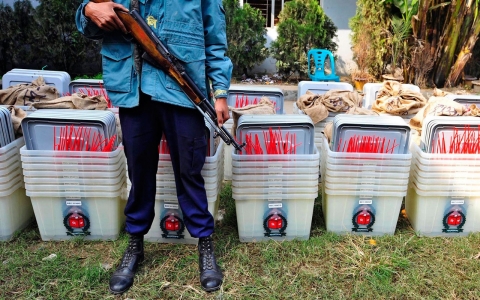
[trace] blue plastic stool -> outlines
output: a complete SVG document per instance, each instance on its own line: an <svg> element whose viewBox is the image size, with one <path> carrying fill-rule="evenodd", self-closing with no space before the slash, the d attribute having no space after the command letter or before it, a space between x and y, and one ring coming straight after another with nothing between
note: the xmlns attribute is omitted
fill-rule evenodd
<svg viewBox="0 0 480 300"><path fill-rule="evenodd" d="M312 81L334 81L339 82L340 80L339 76L336 75L334 57L332 52L328 50L324 49L310 49L307 54L308 68L308 75ZM331 73L326 75L325 70L325 62L328 56L329 60L330 58L330 63ZM311 64L311 63L312 59L315 65L313 70Z"/></svg>

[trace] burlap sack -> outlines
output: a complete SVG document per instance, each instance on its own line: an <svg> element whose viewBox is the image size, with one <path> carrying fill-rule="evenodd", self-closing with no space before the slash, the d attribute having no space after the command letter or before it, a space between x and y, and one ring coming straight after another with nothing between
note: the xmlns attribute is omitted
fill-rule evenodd
<svg viewBox="0 0 480 300"><path fill-rule="evenodd" d="M328 117L329 112L345 112L354 107L360 107L362 104L362 98L358 93L344 90L334 90L336 89L327 91L324 95L315 94L310 91L300 97L297 101L297 107L310 117L315 124L323 120Z"/></svg>
<svg viewBox="0 0 480 300"><path fill-rule="evenodd" d="M72 95L46 101L39 101L30 105L38 109L43 109L47 108L54 109L73 109L96 110L103 110L107 109L107 103L103 95L89 96L85 94L81 93L74 93Z"/></svg>
<svg viewBox="0 0 480 300"><path fill-rule="evenodd" d="M235 137L238 120L242 115L252 114L256 115L261 114L269 115L276 114L275 107L274 103L267 97L262 97L258 104L253 104L238 108L229 107L229 109L232 113L233 124L231 133Z"/></svg>
<svg viewBox="0 0 480 300"><path fill-rule="evenodd" d="M402 88L402 84L396 81L385 81L382 89L378 92L377 97L372 106L372 110L379 112L385 112L394 115L408 115L417 113L420 109L426 105L427 101L425 97L420 93Z"/></svg>
<svg viewBox="0 0 480 300"><path fill-rule="evenodd" d="M419 111L410 121L409 124L411 128L421 132L423 121L427 116L462 116L466 111L465 107L459 103L444 97L439 97L431 96L426 106Z"/></svg>
<svg viewBox="0 0 480 300"><path fill-rule="evenodd" d="M307 114L312 120L314 124L318 123L328 117L329 112L326 106L322 104L322 102L317 100L322 99L322 95L312 93L311 91L307 91L305 94L298 98L296 103L298 108Z"/></svg>
<svg viewBox="0 0 480 300"><path fill-rule="evenodd" d="M451 93L441 90L435 87L433 91L433 96L438 97L444 97L449 94L451 94Z"/></svg>
<svg viewBox="0 0 480 300"><path fill-rule="evenodd" d="M23 136L23 133L21 125L22 120L27 116L27 114L23 109L16 107L12 106L8 106L8 110L10 111L12 121L14 129L15 137L17 138Z"/></svg>
<svg viewBox="0 0 480 300"><path fill-rule="evenodd" d="M0 104L5 105L28 106L34 103L41 101L47 101L55 99L60 96L56 88L45 84L44 78L40 76L30 84L21 84L9 87L5 89L0 90Z"/></svg>
<svg viewBox="0 0 480 300"><path fill-rule="evenodd" d="M326 106L329 111L334 112L344 112L348 111L351 107L361 107L363 99L355 90L354 92L343 90L329 90L323 95L322 99L322 103Z"/></svg>
<svg viewBox="0 0 480 300"><path fill-rule="evenodd" d="M480 108L475 105L476 104L471 104L468 108L468 110L465 114L464 112L464 116L472 116L479 117L480 115Z"/></svg>
<svg viewBox="0 0 480 300"><path fill-rule="evenodd" d="M346 113L346 114L357 115L370 115L374 116L379 115L378 113L368 109L361 107L351 107ZM325 127L323 131L329 142L331 140L333 133L333 122L328 122Z"/></svg>
<svg viewBox="0 0 480 300"><path fill-rule="evenodd" d="M325 126L323 131L325 136L327 137L328 142L330 142L333 134L333 122L328 122Z"/></svg>

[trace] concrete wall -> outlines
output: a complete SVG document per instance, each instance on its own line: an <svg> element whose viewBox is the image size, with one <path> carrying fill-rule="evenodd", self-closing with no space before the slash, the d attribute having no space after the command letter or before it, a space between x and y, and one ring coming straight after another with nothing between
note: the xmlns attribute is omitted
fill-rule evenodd
<svg viewBox="0 0 480 300"><path fill-rule="evenodd" d="M353 55L351 48L350 37L351 31L348 25L349 19L355 15L356 9L356 0L320 0L320 4L327 16L329 16L337 27L337 36L335 40L338 46L337 52L335 53L337 57L336 66L337 74L342 75L347 75L355 64L352 59ZM276 72L276 68L275 64L276 60L270 57L266 59L263 63L253 69L253 72L262 73L267 73L271 74ZM269 47L271 42L276 39L278 35L275 27L271 28L267 28L267 41L266 46Z"/></svg>
<svg viewBox="0 0 480 300"><path fill-rule="evenodd" d="M273 57L268 57L263 63L259 65L254 68L252 73L257 73L261 74L265 73L272 74L276 72L276 61ZM271 28L267 28L267 34L266 39L267 37L266 47L269 48L272 41L276 40L278 36L277 29L274 27Z"/></svg>
<svg viewBox="0 0 480 300"><path fill-rule="evenodd" d="M329 16L337 27L337 37L335 41L338 46L338 48L335 54L337 55L336 66L337 73L344 75L349 74L351 69L353 68L352 64L355 65L353 61L353 54L351 48L351 43L350 38L351 30L348 24L350 19L355 15L356 9L356 0L322 0L321 5L327 16Z"/></svg>

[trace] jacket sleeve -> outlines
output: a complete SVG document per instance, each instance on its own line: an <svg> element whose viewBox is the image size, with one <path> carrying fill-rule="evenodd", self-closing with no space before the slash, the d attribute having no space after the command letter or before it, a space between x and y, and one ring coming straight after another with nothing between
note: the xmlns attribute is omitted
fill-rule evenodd
<svg viewBox="0 0 480 300"><path fill-rule="evenodd" d="M90 1L88 0L84 0L77 10L76 15L76 24L78 31L84 35L86 37L90 39L102 39L103 37L103 31L99 28L85 16L84 11L86 4Z"/></svg>
<svg viewBox="0 0 480 300"><path fill-rule="evenodd" d="M229 88L233 66L231 60L225 56L227 49L227 47L225 12L221 0L202 0L203 25L204 29L205 41L206 65L206 71L208 78L212 81L212 85L214 92L214 96L218 98L227 96L227 92Z"/></svg>

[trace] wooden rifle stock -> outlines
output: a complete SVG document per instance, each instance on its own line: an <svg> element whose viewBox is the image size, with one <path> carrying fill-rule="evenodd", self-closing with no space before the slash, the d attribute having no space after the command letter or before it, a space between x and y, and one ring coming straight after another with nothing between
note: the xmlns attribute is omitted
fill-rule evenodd
<svg viewBox="0 0 480 300"><path fill-rule="evenodd" d="M149 63L165 72L168 75L173 78L190 100L194 103L196 107L204 116L206 120L215 130L216 135L219 135L224 141L228 145L232 144L239 152L246 144L239 145L224 126L219 127L215 109L189 76L180 62L176 57L171 54L135 9L129 12L119 10L115 10L117 15L124 25L127 30L127 34L131 35L135 40L143 49L145 53L142 57ZM105 2L109 2L112 0L89 0L92 2L98 3Z"/></svg>

